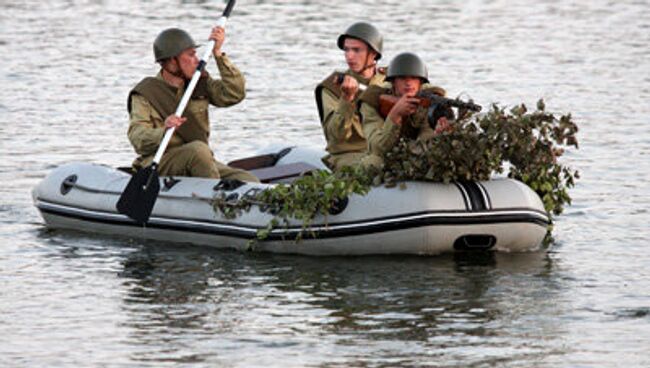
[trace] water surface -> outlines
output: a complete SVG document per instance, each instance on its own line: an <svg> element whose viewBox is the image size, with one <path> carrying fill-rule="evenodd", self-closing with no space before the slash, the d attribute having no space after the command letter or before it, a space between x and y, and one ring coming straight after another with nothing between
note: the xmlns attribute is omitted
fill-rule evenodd
<svg viewBox="0 0 650 368"><path fill-rule="evenodd" d="M150 46L158 31L175 25L187 29L200 41L224 6L221 1L8 1L0 3L0 84L0 300L0 366L291 366L429 366L582 367L650 366L650 257L649 253L650 165L650 5L644 1L593 1L586 3L546 1L338 1L239 1L229 24L226 51L247 76L247 100L233 108L212 110L213 132L210 142L218 157L225 161L251 154L271 141L323 147L324 143L313 99L313 86L333 70L344 68L342 55L335 45L336 36L353 21L371 19L386 35L383 65L400 51L416 51L427 61L431 79L454 96L463 93L483 104L533 104L542 96L552 111L571 112L581 128L580 150L568 153L564 161L583 173L572 194L575 203L556 221L555 241L548 251L528 254L494 254L417 257L318 258L241 253L47 230L32 203L29 190L54 167L74 160L126 166L135 156L126 138L126 95L139 79L157 72Z"/></svg>

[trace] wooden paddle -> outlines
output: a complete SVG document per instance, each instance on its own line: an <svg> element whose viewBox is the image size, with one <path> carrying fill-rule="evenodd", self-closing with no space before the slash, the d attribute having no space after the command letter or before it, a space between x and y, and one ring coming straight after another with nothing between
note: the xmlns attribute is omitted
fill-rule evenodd
<svg viewBox="0 0 650 368"><path fill-rule="evenodd" d="M122 193L116 205L118 212L128 216L140 224L144 224L148 221L158 196L160 189L159 177L157 167L175 130L173 127L167 130L150 166L138 170L133 176ZM184 93L175 113L176 116L181 117L197 83L201 74L203 68L211 56L214 45L214 41L210 40L206 47L205 52L199 63L187 88ZM225 27L226 23L235 4L236 0L229 0L229 1L222 15L217 21L217 26Z"/></svg>

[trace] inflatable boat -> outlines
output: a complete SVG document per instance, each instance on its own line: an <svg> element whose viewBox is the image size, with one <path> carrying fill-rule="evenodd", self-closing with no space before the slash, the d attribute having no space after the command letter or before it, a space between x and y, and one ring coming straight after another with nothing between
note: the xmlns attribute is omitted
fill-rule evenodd
<svg viewBox="0 0 650 368"><path fill-rule="evenodd" d="M445 252L479 250L518 252L539 249L551 221L538 195L520 181L503 178L481 182L446 183L406 182L406 189L375 187L365 196L352 195L333 214L315 218L303 239L296 240L303 224L297 221L272 230L265 240L252 243L257 251L314 255L346 255L401 254L433 255ZM266 227L273 215L255 206L235 219L227 219L213 209L212 203L214 196L226 196L231 200L253 195L278 182L286 182L311 169L324 167L320 161L323 151L297 148L287 148L271 156L272 160L263 168L247 167L247 159L231 163L235 166L250 169L265 182L258 184L224 185L226 181L212 179L181 177L160 177L161 190L148 222L142 226L116 210L116 203L132 174L111 167L86 163L70 163L54 169L32 191L34 203L49 228L63 229L223 248L248 249L258 230Z"/></svg>

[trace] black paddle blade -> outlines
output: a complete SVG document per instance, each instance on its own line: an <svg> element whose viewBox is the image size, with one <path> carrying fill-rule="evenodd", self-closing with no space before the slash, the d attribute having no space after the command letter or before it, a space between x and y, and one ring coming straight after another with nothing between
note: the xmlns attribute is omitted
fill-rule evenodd
<svg viewBox="0 0 650 368"><path fill-rule="evenodd" d="M131 218L141 224L145 224L149 219L160 190L159 178L156 165L151 166L138 170L136 174L130 180L118 201L116 207L119 212Z"/></svg>

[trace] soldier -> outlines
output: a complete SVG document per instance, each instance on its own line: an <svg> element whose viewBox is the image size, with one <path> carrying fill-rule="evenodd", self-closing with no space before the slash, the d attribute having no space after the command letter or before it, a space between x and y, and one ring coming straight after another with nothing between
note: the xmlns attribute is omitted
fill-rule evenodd
<svg viewBox="0 0 650 368"><path fill-rule="evenodd" d="M344 51L345 59L349 68L344 74L343 81L339 82L339 73L335 72L320 83L315 90L315 96L321 123L327 142L326 150L330 153L323 158L323 162L331 169L335 171L347 166L353 166L359 163L366 154L367 145L359 118L357 101L361 93L360 86L376 85L384 82L385 74L377 66L377 62L382 56L383 38L373 25L363 22L353 23L343 34L338 37L337 46Z"/></svg>
<svg viewBox="0 0 650 368"><path fill-rule="evenodd" d="M369 152L373 160L365 160L370 166L377 166L383 164L383 157L398 141L400 137L424 140L450 128L448 121L444 116L438 119L435 130L428 123L426 109L419 106L419 99L414 96L420 91L432 92L444 97L445 93L444 89L429 85L428 73L425 64L417 55L408 52L397 55L389 64L386 80L391 83L380 86L370 86L361 97L360 115L363 125L363 131L367 139ZM379 99L380 95L392 95L399 98L386 117L382 117L379 112Z"/></svg>
<svg viewBox="0 0 650 368"><path fill-rule="evenodd" d="M199 61L195 53L197 45L188 33L180 29L172 28L162 31L155 40L153 45L155 58L162 68L156 77L147 77L137 84L129 94L127 107L130 115L128 137L139 157L132 163L135 169L148 166L152 161L166 130L172 127L177 128L159 164L158 168L160 175L171 175L214 178L235 179L252 182L259 182L255 176L243 170L232 168L216 160L209 146L210 123L208 113L209 104L221 107L233 106L245 98L245 79L221 49L225 39L225 30L220 27L214 27L208 39L215 40L213 53L222 79L214 79L204 70L182 117L178 117L174 114L186 87L195 71Z"/></svg>

